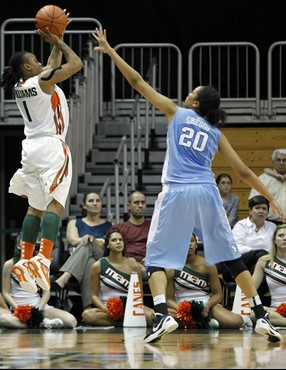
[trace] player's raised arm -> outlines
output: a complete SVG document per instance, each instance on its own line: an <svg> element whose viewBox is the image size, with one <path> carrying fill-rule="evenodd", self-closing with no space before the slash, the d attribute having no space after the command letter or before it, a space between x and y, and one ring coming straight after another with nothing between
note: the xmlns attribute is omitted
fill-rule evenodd
<svg viewBox="0 0 286 370"><path fill-rule="evenodd" d="M111 47L107 41L106 30L102 30L101 28L96 28L95 33L94 31L93 36L98 43L98 47L93 48L95 51L99 51L105 53L107 53L114 62L123 75L132 87L136 90L146 99L158 109L165 114L168 122L170 122L178 108L177 104L167 97L159 93L154 89L144 80L142 76L120 57L116 51Z"/></svg>

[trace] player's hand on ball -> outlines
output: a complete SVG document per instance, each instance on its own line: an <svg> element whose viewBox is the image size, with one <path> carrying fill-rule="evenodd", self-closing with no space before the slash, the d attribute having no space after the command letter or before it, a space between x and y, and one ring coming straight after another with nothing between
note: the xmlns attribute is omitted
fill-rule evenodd
<svg viewBox="0 0 286 370"><path fill-rule="evenodd" d="M59 40L59 36L56 35L50 32L50 31L47 27L45 31L45 32L39 29L36 29L35 32L46 42L53 44L58 40Z"/></svg>

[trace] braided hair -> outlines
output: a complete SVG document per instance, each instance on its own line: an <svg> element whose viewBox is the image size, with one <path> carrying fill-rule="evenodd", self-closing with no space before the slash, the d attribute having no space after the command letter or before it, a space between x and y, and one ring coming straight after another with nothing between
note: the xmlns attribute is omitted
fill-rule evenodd
<svg viewBox="0 0 286 370"><path fill-rule="evenodd" d="M4 88L4 90L11 90L19 80L22 76L22 65L25 64L27 51L19 51L21 52L17 52L10 58L8 66L4 68L4 70L0 78L0 87Z"/></svg>
<svg viewBox="0 0 286 370"><path fill-rule="evenodd" d="M197 99L200 104L199 110L199 114L206 118L212 125L217 127L222 126L226 123L227 115L225 111L219 108L220 104L220 97L218 92L214 87L207 85L209 86L204 86L198 91L197 95Z"/></svg>

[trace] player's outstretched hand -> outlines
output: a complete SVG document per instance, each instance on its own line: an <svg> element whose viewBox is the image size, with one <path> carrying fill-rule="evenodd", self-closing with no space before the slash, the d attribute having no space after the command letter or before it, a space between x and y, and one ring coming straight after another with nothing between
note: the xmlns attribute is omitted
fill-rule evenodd
<svg viewBox="0 0 286 370"><path fill-rule="evenodd" d="M104 53L108 53L108 52L111 48L107 41L106 32L105 28L104 30L100 27L101 28L96 28L95 32L93 33L92 34L94 38L98 43L98 46L94 48L94 51L100 51Z"/></svg>

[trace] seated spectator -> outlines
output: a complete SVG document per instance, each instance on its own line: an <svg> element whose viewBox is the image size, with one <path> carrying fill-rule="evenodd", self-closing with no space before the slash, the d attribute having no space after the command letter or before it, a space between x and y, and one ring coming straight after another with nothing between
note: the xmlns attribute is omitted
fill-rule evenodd
<svg viewBox="0 0 286 370"><path fill-rule="evenodd" d="M286 317L281 315L281 314L275 310L282 304L286 304L286 224L282 224L277 226L273 236L273 247L270 253L260 258L257 263L252 277L255 287L258 288L265 277L268 285L271 298L271 302L270 307L265 307L265 308L269 314L269 320L274 325L286 327ZM286 312L285 307L284 309L284 315Z"/></svg>
<svg viewBox="0 0 286 370"><path fill-rule="evenodd" d="M286 149L277 149L273 151L272 156L273 169L264 169L264 173L259 176L260 179L281 207L284 213L286 213L286 153ZM270 207L267 217L268 220L274 222L278 224L282 222L277 212L273 212ZM249 199L259 194L256 190L252 189L251 190L249 195Z"/></svg>
<svg viewBox="0 0 286 370"><path fill-rule="evenodd" d="M91 272L91 297L95 308L91 308L84 310L82 316L84 323L91 325L104 326L109 325L122 326L122 321L119 322L112 319L108 314L106 304L109 298L113 298L123 296L128 297L128 285L123 282L130 281L130 276L132 272L137 271L141 287L141 291L143 292L142 281L142 273L140 265L134 258L125 257L125 250L126 248L123 233L117 228L111 228L105 239L105 246L104 257L93 264ZM153 324L152 318L153 312L151 308L144 306L145 315L148 326ZM116 273L119 278L114 279L110 271L116 272Z"/></svg>
<svg viewBox="0 0 286 370"><path fill-rule="evenodd" d="M205 261L204 257L196 255L197 243L197 238L193 233L191 240L186 263L182 271L167 269L167 301L169 313L183 326L177 316L177 310L180 304L184 301L198 301L203 302L203 306L202 316L210 318L209 325L210 328L239 328L243 326L252 326L251 320L247 317L243 317L224 308L220 303L222 299L222 290L216 266L208 266Z"/></svg>
<svg viewBox="0 0 286 370"><path fill-rule="evenodd" d="M138 191L134 191L129 195L128 202L128 207L130 214L128 221L121 223L112 225L118 228L123 232L126 245L126 256L135 258L139 262L143 262L146 254L146 245L151 221L146 219L145 220L146 204L146 197L142 192Z"/></svg>
<svg viewBox="0 0 286 370"><path fill-rule="evenodd" d="M102 206L102 201L100 195L94 191L84 194L82 207L83 213L82 218L70 220L67 226L67 241L75 248L71 255L61 268L60 271L65 273L54 282L55 287L59 290L63 289L72 276L80 283L82 302L83 308L89 307L92 303L90 295L90 271L93 263L103 256L104 238L108 229L112 226L111 222L105 220L100 217Z"/></svg>
<svg viewBox="0 0 286 370"><path fill-rule="evenodd" d="M272 249L272 241L276 226L274 223L266 220L269 209L269 202L265 197L258 195L248 200L249 210L249 217L238 221L232 230L235 242L239 250L242 254L242 258L251 273L253 273L256 263L260 257L267 254ZM224 265L222 265L222 271L223 279L227 282L234 281L228 268ZM268 290L267 285L263 284L259 292L262 295Z"/></svg>
<svg viewBox="0 0 286 370"><path fill-rule="evenodd" d="M240 201L240 197L232 193L232 178L229 174L225 174L223 173L218 175L216 179L216 183L220 193L223 202L223 206L226 212L228 220L232 229L234 225L235 225L238 219L238 213Z"/></svg>
<svg viewBox="0 0 286 370"><path fill-rule="evenodd" d="M48 328L73 328L76 326L77 322L76 318L70 313L47 304L50 298L50 290L43 290L40 296L40 289L35 293L28 292L21 287L19 283L18 276L15 269L12 273L12 269L19 259L21 247L21 239L19 236L15 251L15 253L13 258L5 262L3 267L2 286L3 297L11 310L15 310L18 306L25 305L29 305L38 308L39 310L43 310L44 318L43 323L43 327ZM26 328L27 324L21 322L8 308L1 308L0 325L2 327L17 328Z"/></svg>

